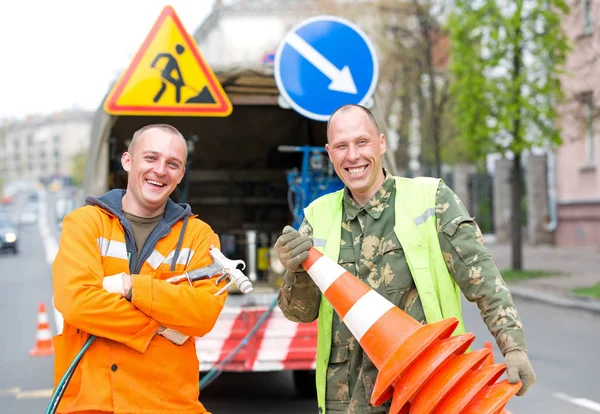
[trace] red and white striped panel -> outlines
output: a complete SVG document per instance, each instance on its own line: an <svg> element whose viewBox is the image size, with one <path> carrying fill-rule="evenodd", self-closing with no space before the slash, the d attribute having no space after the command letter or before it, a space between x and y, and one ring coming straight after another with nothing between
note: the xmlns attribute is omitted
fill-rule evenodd
<svg viewBox="0 0 600 414"><path fill-rule="evenodd" d="M225 371L262 371L303 370L314 369L316 365L317 325L316 321L309 324L301 324L290 321L284 317L277 306L256 333L231 361L220 368ZM217 363L222 360L237 346L256 324L268 307L259 307L239 308L225 307L211 332L202 338L196 338L196 348L201 371L208 371Z"/></svg>

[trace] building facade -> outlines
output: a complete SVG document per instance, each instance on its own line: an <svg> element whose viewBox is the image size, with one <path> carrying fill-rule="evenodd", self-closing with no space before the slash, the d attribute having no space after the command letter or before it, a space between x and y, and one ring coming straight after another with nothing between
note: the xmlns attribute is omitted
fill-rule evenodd
<svg viewBox="0 0 600 414"><path fill-rule="evenodd" d="M37 181L44 180L57 176L70 176L72 172L72 162L74 157L88 151L92 118L92 113L81 111L56 112L50 116L31 117L21 120L7 123L2 127L3 133L3 139L0 143L0 177L5 184L18 181Z"/></svg>
<svg viewBox="0 0 600 414"><path fill-rule="evenodd" d="M556 232L556 242L560 245L600 245L600 121L596 115L600 106L600 3L590 0L568 0L571 13L563 21L564 29L572 44L573 48L567 59L566 72L561 81L565 94L565 102L560 109L563 144L556 152L556 176L557 212L558 220Z"/></svg>

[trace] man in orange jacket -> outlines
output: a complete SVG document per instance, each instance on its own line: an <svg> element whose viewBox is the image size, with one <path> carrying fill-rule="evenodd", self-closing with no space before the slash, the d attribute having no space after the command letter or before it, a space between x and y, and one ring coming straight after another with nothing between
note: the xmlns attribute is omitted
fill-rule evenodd
<svg viewBox="0 0 600 414"><path fill-rule="evenodd" d="M169 197L184 176L187 151L185 139L176 129L167 124L146 126L135 133L128 150L122 156L122 166L128 173L127 190L112 190L98 198L87 197L85 206L75 210L64 219L59 250L53 265L54 304L64 317L63 333L54 338L55 354L54 382L56 386L75 357L91 334L97 337L84 355L72 377L58 408L57 413L207 413L206 409L198 400L199 363L197 359L193 337L202 336L211 331L224 305L226 294L213 296L223 285L217 286L214 278L187 284L169 284L165 279L212 263L209 253L210 246L220 247L218 237L208 225L193 215L188 204L175 204Z"/></svg>

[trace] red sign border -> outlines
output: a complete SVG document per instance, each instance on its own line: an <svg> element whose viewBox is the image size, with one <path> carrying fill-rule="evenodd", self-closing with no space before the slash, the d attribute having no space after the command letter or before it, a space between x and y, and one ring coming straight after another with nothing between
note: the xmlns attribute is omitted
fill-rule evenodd
<svg viewBox="0 0 600 414"><path fill-rule="evenodd" d="M106 112L116 114L163 115L195 115L202 114L218 116L228 116L232 110L232 105L222 89L212 71L201 56L196 43L183 26L173 7L167 5L163 10L124 74L118 80L106 101L105 106ZM117 102L144 55L154 40L158 32L168 17L172 18L174 23L182 35L188 47L192 52L202 71L205 75L212 91L216 94L215 99L219 106L213 107L194 107L142 105L118 105Z"/></svg>

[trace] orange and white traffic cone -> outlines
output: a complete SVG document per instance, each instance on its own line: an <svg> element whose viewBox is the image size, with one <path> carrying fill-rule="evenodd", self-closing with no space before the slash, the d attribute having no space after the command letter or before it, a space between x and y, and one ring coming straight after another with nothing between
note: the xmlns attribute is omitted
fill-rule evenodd
<svg viewBox="0 0 600 414"><path fill-rule="evenodd" d="M50 331L49 322L44 303L39 303L38 322L35 347L29 351L30 355L35 356L44 356L53 355L54 351L51 332Z"/></svg>
<svg viewBox="0 0 600 414"><path fill-rule="evenodd" d="M484 342L484 348L488 349L490 352L489 354L483 362L481 366L484 367L490 366L495 364L494 359L493 350L493 346L491 342ZM500 411L499 410L499 414L511 414L513 413L505 408ZM500 364L503 365L505 364Z"/></svg>
<svg viewBox="0 0 600 414"><path fill-rule="evenodd" d="M393 396L390 414L421 414L434 412L447 414L460 413L481 413L498 414L518 389L510 384L496 384L489 386L505 371L503 366L494 365L486 372L476 372L489 353L487 349L464 354L474 339L474 335L470 333L450 337L458 324L457 318L450 318L430 324L422 325L369 287L342 267L319 252L315 248L311 248L308 259L302 264L332 306L379 370L371 398L371 404L378 406ZM437 410L454 391L453 405L441 410ZM478 374L470 381L471 390L463 385L464 379L473 372ZM471 409L475 404L478 411Z"/></svg>

